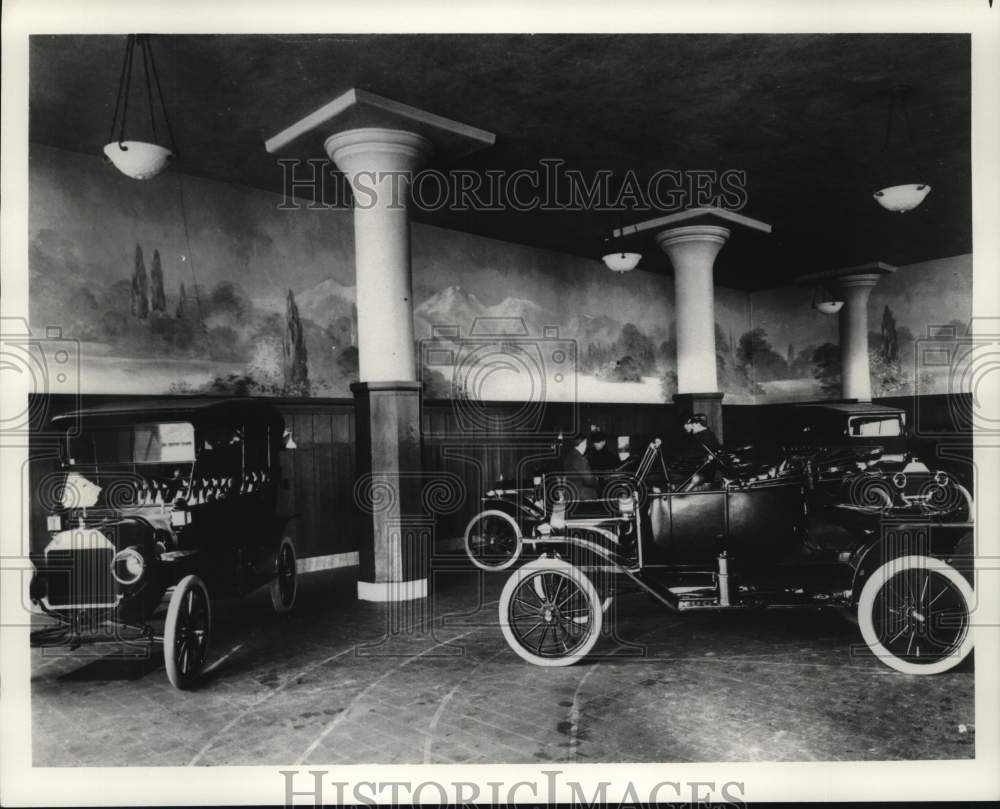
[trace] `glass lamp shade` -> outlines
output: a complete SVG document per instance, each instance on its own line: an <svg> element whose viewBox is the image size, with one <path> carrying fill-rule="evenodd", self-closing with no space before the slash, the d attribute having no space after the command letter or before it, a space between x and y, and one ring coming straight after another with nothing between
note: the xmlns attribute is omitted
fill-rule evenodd
<svg viewBox="0 0 1000 809"><path fill-rule="evenodd" d="M906 212L920 205L931 190L931 186L924 183L913 183L890 186L877 190L873 195L876 201L885 209L894 212Z"/></svg>
<svg viewBox="0 0 1000 809"><path fill-rule="evenodd" d="M609 270L618 273L623 273L635 269L642 257L641 253L627 252L620 251L603 255L602 260Z"/></svg>
<svg viewBox="0 0 1000 809"><path fill-rule="evenodd" d="M116 168L128 177L139 180L148 180L158 175L164 169L172 155L171 151L157 144L138 141L127 141L121 142L115 141L105 145L103 151Z"/></svg>
<svg viewBox="0 0 1000 809"><path fill-rule="evenodd" d="M844 307L844 300L837 300L831 299L816 302L813 305L816 310L823 314L828 315L836 314Z"/></svg>

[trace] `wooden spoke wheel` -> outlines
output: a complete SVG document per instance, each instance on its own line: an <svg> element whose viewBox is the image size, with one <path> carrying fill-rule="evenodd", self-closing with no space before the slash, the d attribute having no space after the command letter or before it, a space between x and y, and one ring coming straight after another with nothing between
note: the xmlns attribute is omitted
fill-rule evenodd
<svg viewBox="0 0 1000 809"><path fill-rule="evenodd" d="M961 663L974 647L970 627L975 601L974 590L959 572L942 560L924 556L905 556L888 562L876 570L863 587L858 606L858 618L863 637L870 648L883 663L900 672L912 674L938 674L949 670Z"/></svg>
<svg viewBox="0 0 1000 809"><path fill-rule="evenodd" d="M294 605L297 592L297 559L293 543L290 538L286 537L281 540L277 556L275 576L272 580L269 587L273 610L280 615L289 612Z"/></svg>
<svg viewBox="0 0 1000 809"><path fill-rule="evenodd" d="M201 579L194 575L187 575L174 588L169 603L164 634L164 656L167 676L171 684L180 689L190 688L199 678L205 663L209 644L211 623L211 610L207 591Z"/></svg>
<svg viewBox="0 0 1000 809"><path fill-rule="evenodd" d="M592 650L600 635L603 617L603 603L593 583L582 571L565 561L543 558L522 567L513 573L503 588L499 604L499 613L502 632L510 647L525 661L544 667L568 666L582 659Z"/></svg>
<svg viewBox="0 0 1000 809"><path fill-rule="evenodd" d="M469 558L476 567L488 571L497 571L509 568L520 558L522 547L522 536L520 527L511 515L499 510L488 510L479 514L470 521L465 532L465 550Z"/></svg>

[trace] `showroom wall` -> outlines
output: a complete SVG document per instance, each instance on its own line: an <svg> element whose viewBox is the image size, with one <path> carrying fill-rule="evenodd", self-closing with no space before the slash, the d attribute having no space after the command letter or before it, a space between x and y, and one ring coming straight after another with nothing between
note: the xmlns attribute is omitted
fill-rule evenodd
<svg viewBox="0 0 1000 809"><path fill-rule="evenodd" d="M98 157L32 145L30 155L30 318L36 331L55 324L80 345L82 391L90 393L243 393L278 396L347 397L357 370L351 213L340 210L280 210L278 195L169 172L148 183L126 179ZM415 223L412 230L416 337L429 347L434 327L457 325L463 339L475 332L541 338L549 325L576 350L578 374L545 388L548 400L633 403L669 402L675 389L672 278L642 271L616 277L594 261ZM751 294L718 287L716 317L720 386L729 405L835 398L839 395L838 319L817 314L809 305L814 290L808 287L785 287ZM962 334L971 314L971 255L909 265L881 281L870 302L873 391L877 397L949 392L946 369L917 367L916 342L936 327L954 324ZM474 398L493 400L529 399L535 383L521 374L477 374ZM289 375L282 341L292 319L303 327L306 376ZM422 367L429 398L451 398L456 392L452 367Z"/></svg>
<svg viewBox="0 0 1000 809"><path fill-rule="evenodd" d="M170 172L144 184L123 178L99 158L32 145L30 159L30 318L34 330L56 325L79 346L83 404L111 395L211 392L273 395L297 443L283 458L287 504L302 555L350 557L355 548L353 410L348 385L356 373L352 222L348 211L278 210L278 196ZM599 424L614 435L629 434L635 449L676 430L673 405L672 278L641 272L614 277L598 262L417 224L412 229L417 338L430 341L434 325L458 325L463 332L543 334L544 326L558 326L558 339L575 343L579 368L576 391L547 387L546 401L555 403L543 415L547 430ZM750 294L717 289L717 340L727 442L759 441L767 432L768 407L733 406L836 396L837 322L810 309L811 288L789 287ZM944 393L948 385L912 373L915 341L932 325L967 322L971 308L971 256L962 256L902 268L876 288L871 300L873 369L887 377L875 386L876 395L904 397L916 384L921 393ZM423 465L428 478L455 488L454 507L436 516L440 535L458 535L499 473L514 475L525 458L546 451L547 440L511 433L484 440L462 425L461 399L451 403L445 374L428 368ZM298 319L306 338L308 380L286 378L282 340L290 319ZM912 423L930 420L932 432L951 417L953 401L939 395L922 398ZM35 488L57 467L52 448L33 442L30 474ZM523 400L525 391L516 384L477 392L485 398ZM33 543L44 542L45 509L32 501ZM490 404L490 416L503 422L519 405ZM72 397L50 400L49 415L79 403ZM878 360L885 344L897 347L893 362ZM886 305L894 327L882 329Z"/></svg>

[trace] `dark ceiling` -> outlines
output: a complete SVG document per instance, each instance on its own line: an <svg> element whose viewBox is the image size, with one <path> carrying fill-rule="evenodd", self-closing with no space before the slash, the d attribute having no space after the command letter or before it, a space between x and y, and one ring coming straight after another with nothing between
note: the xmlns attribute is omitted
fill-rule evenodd
<svg viewBox="0 0 1000 809"><path fill-rule="evenodd" d="M737 232L718 258L720 283L752 289L779 284L799 274L879 260L900 264L971 252L970 45L966 35L215 35L154 37L153 46L180 153L176 171L281 193L282 170L264 147L265 139L354 86L496 133L496 146L439 168L507 169L539 168L539 159L554 158L586 174L609 168L619 179L630 169L643 179L662 169L746 170L748 202L741 212L774 225L771 236ZM98 155L107 137L125 42L122 36L33 36L31 44L30 137L33 142ZM415 212L418 221L580 255L600 255L600 234L619 224L616 213L580 210L515 212ZM934 190L920 208L903 215L885 212L870 198L879 172L888 106L887 90L898 83L912 86L909 107L921 176ZM647 244L642 268L669 271L665 257ZM140 115L130 115L128 136L141 136Z"/></svg>

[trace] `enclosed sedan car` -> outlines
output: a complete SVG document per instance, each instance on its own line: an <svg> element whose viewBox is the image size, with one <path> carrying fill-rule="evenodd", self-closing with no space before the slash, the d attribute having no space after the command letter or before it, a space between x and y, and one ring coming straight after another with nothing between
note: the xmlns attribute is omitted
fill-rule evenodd
<svg viewBox="0 0 1000 809"><path fill-rule="evenodd" d="M43 486L39 496L46 496L48 540L40 554L34 554L35 573L30 590L32 600L53 622L32 634L32 645L77 645L99 639L162 644L167 675L173 685L183 689L195 683L205 662L211 630L210 598L243 594L268 582L273 608L286 613L294 603L297 583L295 547L285 532L287 519L277 513L283 421L275 410L260 401L230 398L151 401L101 405L60 416L53 421L67 430L61 449L61 471ZM158 615L166 601L166 614L161 633Z"/></svg>

